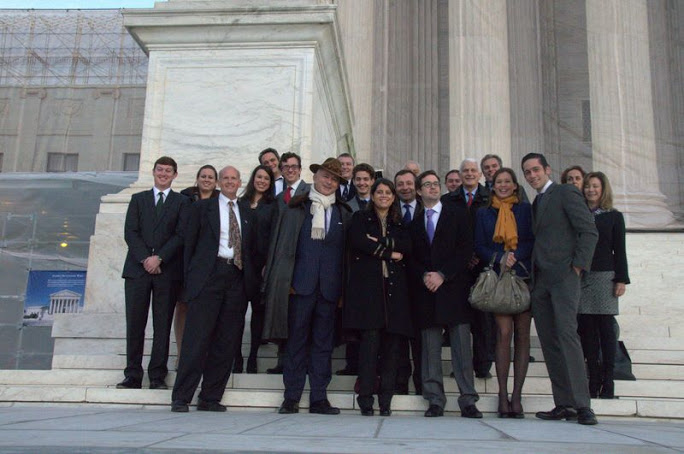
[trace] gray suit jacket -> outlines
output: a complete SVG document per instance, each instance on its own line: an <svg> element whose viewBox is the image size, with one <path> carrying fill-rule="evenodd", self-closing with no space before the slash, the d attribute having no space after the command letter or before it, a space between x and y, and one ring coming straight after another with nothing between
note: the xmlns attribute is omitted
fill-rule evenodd
<svg viewBox="0 0 684 454"><path fill-rule="evenodd" d="M290 196L293 198L296 196L306 193L308 193L311 185L305 181L301 181L294 193ZM284 192L288 185L284 182L283 191L279 193L276 197L277 205L279 211L282 212L286 205L284 201Z"/></svg>
<svg viewBox="0 0 684 454"><path fill-rule="evenodd" d="M593 217L578 189L572 185L552 183L542 197L533 216L533 229L535 237L535 242L532 257L532 265L535 270L542 273L542 277L545 281L562 279L573 265L586 271L590 269L594 251L598 238L598 234Z"/></svg>

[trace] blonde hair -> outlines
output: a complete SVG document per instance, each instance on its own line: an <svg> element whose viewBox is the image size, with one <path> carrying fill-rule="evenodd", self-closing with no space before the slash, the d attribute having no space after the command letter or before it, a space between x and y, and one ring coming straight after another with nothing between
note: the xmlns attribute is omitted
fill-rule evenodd
<svg viewBox="0 0 684 454"><path fill-rule="evenodd" d="M604 173L599 171L600 172L590 172L585 175L583 187L588 186L590 178L594 178L598 179L601 183L602 188L602 192L601 196L599 200L599 207L604 210L608 210L613 209L613 192L611 186L607 177Z"/></svg>

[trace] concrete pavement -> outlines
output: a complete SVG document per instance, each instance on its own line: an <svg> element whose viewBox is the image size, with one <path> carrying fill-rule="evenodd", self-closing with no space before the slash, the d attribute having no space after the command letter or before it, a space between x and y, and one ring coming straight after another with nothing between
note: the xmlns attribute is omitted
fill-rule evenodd
<svg viewBox="0 0 684 454"><path fill-rule="evenodd" d="M426 453L465 452L530 452L579 453L583 452L618 453L663 453L684 452L684 421L652 420L641 418L600 418L600 425L589 427L572 422L550 422L537 420L530 414L523 420L498 419L490 413L480 420L467 420L454 413L441 418L424 418L421 413L396 413L389 417L362 417L356 412L345 412L338 416L309 415L305 411L297 415L278 415L274 410L256 409L230 409L225 413L197 412L193 406L188 414L171 413L168 406L108 406L65 404L49 406L42 404L6 404L0 407L0 453L99 453L258 452L375 453L415 452Z"/></svg>

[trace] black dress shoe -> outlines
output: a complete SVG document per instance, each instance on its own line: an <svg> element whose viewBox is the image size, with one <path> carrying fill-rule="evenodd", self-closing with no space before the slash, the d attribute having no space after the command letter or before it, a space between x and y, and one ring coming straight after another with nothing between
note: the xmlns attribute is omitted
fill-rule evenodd
<svg viewBox="0 0 684 454"><path fill-rule="evenodd" d="M424 414L425 417L442 417L444 413L444 412L443 408L442 408L437 405L431 404Z"/></svg>
<svg viewBox="0 0 684 454"><path fill-rule="evenodd" d="M325 399L310 404L309 413L317 414L330 415L337 415L340 413L340 409L336 407L331 406L331 405L327 399Z"/></svg>
<svg viewBox="0 0 684 454"><path fill-rule="evenodd" d="M389 408L380 407L380 413L379 411L380 416L384 416L387 417L391 416L392 412L393 411Z"/></svg>
<svg viewBox="0 0 684 454"><path fill-rule="evenodd" d="M268 374L283 374L283 366L281 365L277 365L276 367L267 369L266 372Z"/></svg>
<svg viewBox="0 0 684 454"><path fill-rule="evenodd" d="M178 400L172 402L171 409L172 412L189 412L189 408L186 402Z"/></svg>
<svg viewBox="0 0 684 454"><path fill-rule="evenodd" d="M345 367L346 368L336 371L336 375L341 376L357 376L358 374L358 370L355 370L351 368Z"/></svg>
<svg viewBox="0 0 684 454"><path fill-rule="evenodd" d="M166 383L162 380L151 380L150 383L149 389L155 390L156 389L166 390L168 387Z"/></svg>
<svg viewBox="0 0 684 454"><path fill-rule="evenodd" d="M564 419L569 421L577 418L577 413L572 407L566 406L557 406L550 411L543 411L537 412L535 416L540 419L545 420L560 420Z"/></svg>
<svg viewBox="0 0 684 454"><path fill-rule="evenodd" d="M223 405L216 401L207 402L209 401L198 400L197 409L198 411L221 412L226 412L227 407Z"/></svg>
<svg viewBox="0 0 684 454"><path fill-rule="evenodd" d="M362 408L361 411L361 415L364 416L373 416L374 414L374 409L372 408Z"/></svg>
<svg viewBox="0 0 684 454"><path fill-rule="evenodd" d="M461 416L465 418L480 419L483 417L482 413L479 411L475 405L469 405L467 406L461 410Z"/></svg>
<svg viewBox="0 0 684 454"><path fill-rule="evenodd" d="M598 424L597 418L596 418L595 414L591 408L588 407L585 407L577 409L577 420L579 424L586 425L594 425Z"/></svg>
<svg viewBox="0 0 684 454"><path fill-rule="evenodd" d="M299 412L299 402L291 399L285 399L281 405L278 411L279 414L294 414Z"/></svg>
<svg viewBox="0 0 684 454"><path fill-rule="evenodd" d="M116 385L117 390L118 389L141 389L141 382L136 380L129 377L127 377L121 382Z"/></svg>

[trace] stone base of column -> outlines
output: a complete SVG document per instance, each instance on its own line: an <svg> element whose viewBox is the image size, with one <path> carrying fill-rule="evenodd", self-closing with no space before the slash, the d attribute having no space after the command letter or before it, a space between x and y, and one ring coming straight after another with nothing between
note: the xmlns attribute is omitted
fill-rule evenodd
<svg viewBox="0 0 684 454"><path fill-rule="evenodd" d="M665 196L659 193L650 193L636 192L638 193L620 194L614 194L614 206L623 213L627 228L631 229L660 231L665 230L679 230L684 229L684 224L678 222L674 215L665 202Z"/></svg>

